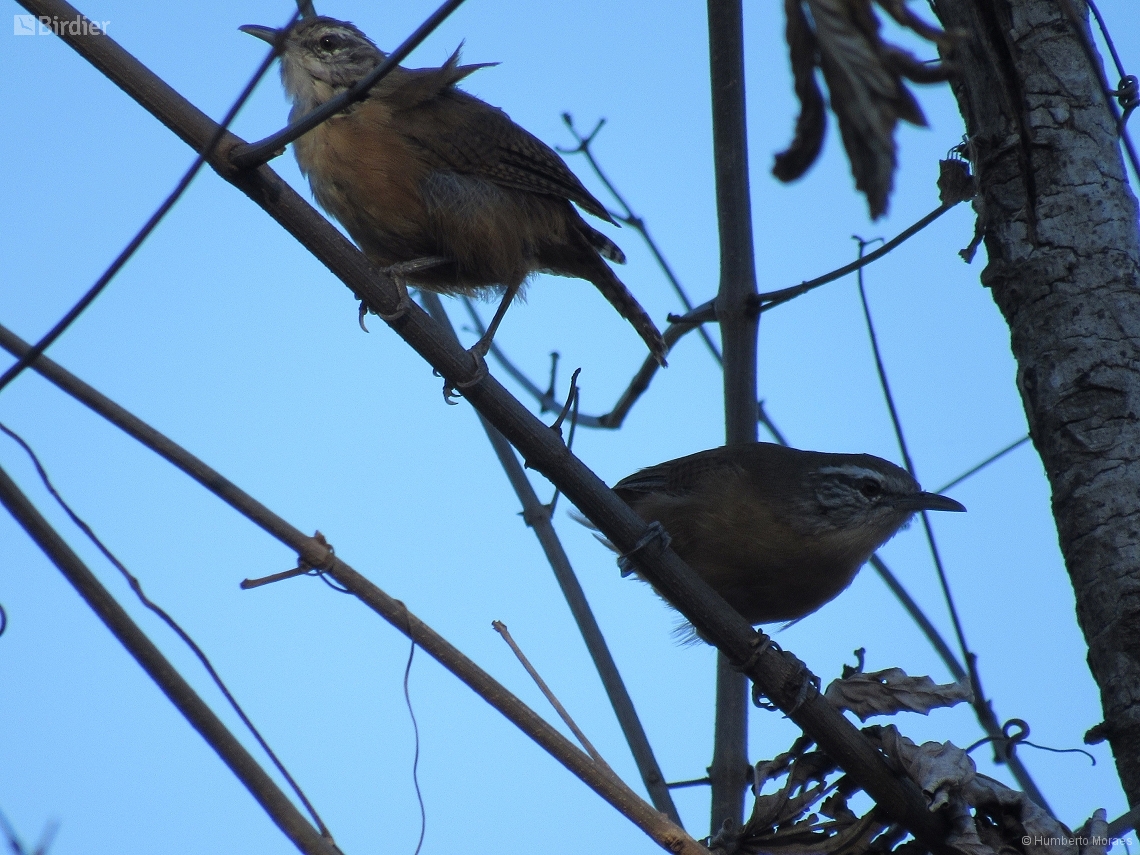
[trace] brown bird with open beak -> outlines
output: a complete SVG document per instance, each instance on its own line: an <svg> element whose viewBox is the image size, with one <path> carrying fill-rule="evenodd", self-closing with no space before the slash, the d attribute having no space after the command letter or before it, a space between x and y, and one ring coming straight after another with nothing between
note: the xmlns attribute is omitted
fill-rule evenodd
<svg viewBox="0 0 1140 855"><path fill-rule="evenodd" d="M670 536L673 550L751 624L796 620L814 612L845 589L871 554L921 510L966 511L961 504L947 497L923 491L905 470L881 458L864 454L840 454L798 450L767 442L706 450L644 469L619 481L612 490L646 521L660 523Z"/></svg>
<svg viewBox="0 0 1140 855"><path fill-rule="evenodd" d="M571 203L606 222L614 222L602 204L591 195L552 149L514 123L504 112L457 88L456 84L486 64L460 66L458 50L441 68L395 69L371 89L368 96L302 136L293 144L298 162L319 204L341 223L371 261L414 286L444 294L478 295L501 292L503 299L487 331L472 351L482 359L506 310L532 273L544 272L589 280L639 333L659 363L665 365L666 346L656 326L603 259L624 263L624 253L610 240L586 223ZM375 68L386 56L354 25L325 17L302 19L284 31L249 24L240 29L278 46L284 87L293 104L289 119L295 120L351 87Z"/></svg>

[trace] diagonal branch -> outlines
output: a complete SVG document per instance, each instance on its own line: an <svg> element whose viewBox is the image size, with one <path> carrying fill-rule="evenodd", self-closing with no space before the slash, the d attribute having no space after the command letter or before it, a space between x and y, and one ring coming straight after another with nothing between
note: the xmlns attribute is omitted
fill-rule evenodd
<svg viewBox="0 0 1140 855"><path fill-rule="evenodd" d="M866 254L855 261L814 279L806 281L798 285L770 292L754 295L753 302L758 311L764 312L802 295L823 285L841 278L864 267L888 253L941 216L957 204L957 200L943 204L874 251Z"/></svg>

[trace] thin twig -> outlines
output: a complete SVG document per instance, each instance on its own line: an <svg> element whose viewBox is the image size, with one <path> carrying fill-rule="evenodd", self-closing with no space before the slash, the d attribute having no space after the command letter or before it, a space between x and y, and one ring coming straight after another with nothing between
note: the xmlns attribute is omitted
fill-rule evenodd
<svg viewBox="0 0 1140 855"><path fill-rule="evenodd" d="M537 496L512 446L494 426L480 414L480 421L491 445L523 508L522 516L526 525L532 529L549 563L597 671L650 798L656 808L680 827L682 823L635 707L579 581L552 523L553 505L544 505ZM438 295L424 290L419 297L432 316L439 321L444 332L458 343L458 338Z"/></svg>
<svg viewBox="0 0 1140 855"><path fill-rule="evenodd" d="M937 629L902 584L877 554L872 554L869 562L930 642L956 680L960 681L968 678L966 669L957 658Z"/></svg>
<svg viewBox="0 0 1140 855"><path fill-rule="evenodd" d="M498 620L493 620L492 626L508 645L549 702L586 751L600 768L616 776L612 769L592 744L545 682L514 640L505 624Z"/></svg>
<svg viewBox="0 0 1140 855"><path fill-rule="evenodd" d="M670 782L667 786L671 789L680 789L698 786L707 786L711 784L710 778L706 775L705 777L674 782Z"/></svg>
<svg viewBox="0 0 1140 855"><path fill-rule="evenodd" d="M504 687L410 612L403 603L389 596L337 557L329 574L370 608L409 638L467 685L580 779L667 851L692 855L707 855L707 850L635 793L617 777L600 769L589 755L576 746Z"/></svg>
<svg viewBox="0 0 1140 855"><path fill-rule="evenodd" d="M939 488L934 492L943 493L962 483L969 478L978 473L1007 454L1030 441L1031 436L1027 435L1008 445Z"/></svg>
<svg viewBox="0 0 1140 855"><path fill-rule="evenodd" d="M604 119L599 120L593 131L587 137L583 137L574 126L572 116L568 112L562 114L563 121L577 140L579 145L572 149L557 148L561 152L567 154L581 153L585 156L593 171L622 209L614 218L634 228L638 232L653 255L655 260L681 300L687 311L691 311L693 307L688 295L658 246L651 236L643 218L635 214L629 204L603 170L594 155L590 146L605 123ZM718 366L723 364L722 356L708 331L702 328L698 331Z"/></svg>
<svg viewBox="0 0 1140 855"><path fill-rule="evenodd" d="M550 428L561 436L561 431L562 425L567 417L571 412L576 407L579 395L579 389L577 384L577 380L581 372L581 368L576 368L572 375L570 383L570 388L565 402L561 411L555 421Z"/></svg>
<svg viewBox="0 0 1140 855"><path fill-rule="evenodd" d="M750 297L761 313L814 289L858 270L881 257L927 226L954 205L942 205L875 251L854 262L815 279L787 288ZM621 426L632 407L648 388L659 367L652 357L646 359L610 412L600 415L580 415L579 420L583 427L615 429ZM671 350L680 338L695 328L705 334L702 324L717 320L715 301L711 300L693 308L685 296L684 301L688 310L686 316L669 315L670 325L663 334L667 350ZM513 363L493 341L490 352L502 366L538 403L542 412L558 410L561 406L550 391L543 391ZM486 329L472 301L464 296L463 302L478 333L482 335ZM764 419L761 409L761 421L774 437L780 436L778 430ZM713 348L719 363L723 358Z"/></svg>
<svg viewBox="0 0 1140 855"><path fill-rule="evenodd" d="M403 676L403 689L406 705L413 728L414 738L414 755L412 767L412 778L420 812L421 825L419 837L413 855L419 855L426 835L426 809L420 785L418 773L420 754L420 734L417 721L411 700L409 684L412 665L416 648L416 644L413 638L410 646L409 653Z"/></svg>
<svg viewBox="0 0 1140 855"><path fill-rule="evenodd" d="M655 358L651 356L646 358L610 412L600 415L578 414L577 423L583 427L605 429L619 429L636 401L644 394L660 367ZM551 390L544 391L513 363L493 341L489 351L509 375L519 383L538 404L541 412L558 412L564 403L555 398ZM679 339L697 327L693 322L678 322L668 325L663 334L667 352L671 351ZM475 331L481 336L486 330L471 298L461 297L462 302L468 313Z"/></svg>
<svg viewBox="0 0 1140 855"><path fill-rule="evenodd" d="M943 204L873 252L861 256L858 260L816 278L791 287L756 295L754 304L758 311L763 312L789 301L823 285L841 278L864 267L888 253L937 219L958 203L954 202L949 204Z"/></svg>

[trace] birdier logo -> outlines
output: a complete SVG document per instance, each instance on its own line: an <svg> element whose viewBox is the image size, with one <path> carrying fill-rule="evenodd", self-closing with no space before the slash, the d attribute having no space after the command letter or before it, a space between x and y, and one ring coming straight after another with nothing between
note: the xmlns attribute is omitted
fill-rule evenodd
<svg viewBox="0 0 1140 855"><path fill-rule="evenodd" d="M59 18L55 16L42 16L14 14L14 35L99 36L107 33L110 21L97 21L89 20L77 14L74 18Z"/></svg>

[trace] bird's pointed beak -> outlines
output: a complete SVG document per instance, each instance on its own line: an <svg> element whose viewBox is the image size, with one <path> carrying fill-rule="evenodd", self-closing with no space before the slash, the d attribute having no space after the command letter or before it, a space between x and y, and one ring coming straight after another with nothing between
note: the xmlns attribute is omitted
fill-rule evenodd
<svg viewBox="0 0 1140 855"><path fill-rule="evenodd" d="M897 508L909 511L936 510L941 511L964 512L968 509L955 500L943 495L926 492L920 492L898 498L894 503Z"/></svg>
<svg viewBox="0 0 1140 855"><path fill-rule="evenodd" d="M271 27L259 25L243 25L238 28L241 31L254 36L270 44L275 46L279 35L280 31Z"/></svg>

